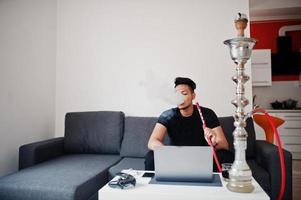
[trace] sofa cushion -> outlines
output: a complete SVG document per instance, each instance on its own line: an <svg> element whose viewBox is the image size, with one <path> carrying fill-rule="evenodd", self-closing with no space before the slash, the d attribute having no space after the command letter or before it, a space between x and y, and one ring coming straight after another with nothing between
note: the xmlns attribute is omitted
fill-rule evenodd
<svg viewBox="0 0 301 200"><path fill-rule="evenodd" d="M97 112L83 112L67 113L65 119L65 133L64 148L67 153L97 153L116 154L120 152L120 144L122 139L124 124L124 113L120 112L104 111Z"/></svg>
<svg viewBox="0 0 301 200"><path fill-rule="evenodd" d="M109 179L112 179L117 173L123 171L121 170L130 169L139 170L143 170L145 169L144 164L144 159L142 158L136 158L126 157L121 160L115 165L110 168L109 171Z"/></svg>
<svg viewBox="0 0 301 200"><path fill-rule="evenodd" d="M18 199L27 200L58 200L56 199L65 200L84 199L88 199L98 191L107 181L107 174L108 168L119 161L120 157L117 155L76 154L64 156L21 170L17 173L9 175L0 179L0 200L14 200Z"/></svg>
<svg viewBox="0 0 301 200"><path fill-rule="evenodd" d="M229 144L230 150L231 151L234 153L235 152L233 144L233 132L235 128L233 122L234 124L234 118L232 117L219 117L219 120L225 134L225 136ZM251 158L255 156L255 142L256 138L255 133L254 126L252 118L248 118L247 120L247 124L246 128L245 128L248 134L247 141L247 145L246 156L247 158Z"/></svg>
<svg viewBox="0 0 301 200"><path fill-rule="evenodd" d="M150 136L156 123L158 118L152 117L126 117L125 119L124 136L121 147L121 156L136 157L144 157L148 151L147 144Z"/></svg>

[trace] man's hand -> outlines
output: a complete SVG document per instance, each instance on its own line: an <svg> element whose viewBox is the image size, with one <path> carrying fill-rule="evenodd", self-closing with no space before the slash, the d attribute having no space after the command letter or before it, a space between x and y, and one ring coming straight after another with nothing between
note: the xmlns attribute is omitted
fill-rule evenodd
<svg viewBox="0 0 301 200"><path fill-rule="evenodd" d="M214 148L217 144L217 139L215 131L211 129L206 127L204 130L205 138L207 141L207 143L209 139L210 140Z"/></svg>

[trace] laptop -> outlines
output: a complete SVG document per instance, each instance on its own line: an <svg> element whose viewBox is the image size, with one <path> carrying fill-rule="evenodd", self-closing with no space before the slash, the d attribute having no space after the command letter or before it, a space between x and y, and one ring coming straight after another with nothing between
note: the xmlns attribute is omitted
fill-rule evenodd
<svg viewBox="0 0 301 200"><path fill-rule="evenodd" d="M213 181L213 160L212 151L211 147L207 146L161 146L154 149L155 177L157 181L165 181L188 182L209 182Z"/></svg>

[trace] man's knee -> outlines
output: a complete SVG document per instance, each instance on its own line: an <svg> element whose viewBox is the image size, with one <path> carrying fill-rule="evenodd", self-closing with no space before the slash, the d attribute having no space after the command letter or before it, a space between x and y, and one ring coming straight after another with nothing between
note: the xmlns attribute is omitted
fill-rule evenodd
<svg viewBox="0 0 301 200"><path fill-rule="evenodd" d="M216 155L217 153L218 160L220 164L225 163L233 163L234 159L234 155L231 151L220 149L222 150L216 150ZM218 172L218 168L215 162L215 160L213 160L213 170L214 172Z"/></svg>
<svg viewBox="0 0 301 200"><path fill-rule="evenodd" d="M231 151L222 149L221 150L217 150L216 153L220 163L233 163L234 159L234 155Z"/></svg>

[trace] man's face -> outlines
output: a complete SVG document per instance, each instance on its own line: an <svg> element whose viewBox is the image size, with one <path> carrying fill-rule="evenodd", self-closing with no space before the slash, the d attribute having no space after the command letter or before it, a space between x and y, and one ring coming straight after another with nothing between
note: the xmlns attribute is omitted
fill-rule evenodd
<svg viewBox="0 0 301 200"><path fill-rule="evenodd" d="M195 97L195 93L191 91L190 87L188 85L184 84L181 84L177 85L175 89L176 89L176 92L181 93L179 94L183 95L183 102L180 104L178 106L179 109L187 109L190 105L191 107L192 102Z"/></svg>

